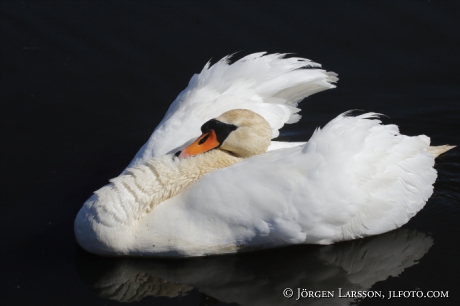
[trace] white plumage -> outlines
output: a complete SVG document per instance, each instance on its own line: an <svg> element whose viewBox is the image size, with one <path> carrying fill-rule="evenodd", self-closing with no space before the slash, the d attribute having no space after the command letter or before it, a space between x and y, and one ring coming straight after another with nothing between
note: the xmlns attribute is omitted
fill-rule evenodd
<svg viewBox="0 0 460 306"><path fill-rule="evenodd" d="M320 65L309 60L301 58L283 58L285 54L273 54L262 56L266 53L256 53L247 56L229 65L229 57L224 58L212 66L208 63L199 74L194 75L191 79L187 88L179 94L148 141L139 151L128 167L139 165L149 158L166 154L175 151L200 135L200 128L203 123L233 109L249 109L261 115L269 122L273 132L273 139L279 135L278 130L286 123L296 123L299 119L297 104L303 99L315 93L335 87L331 82L337 81L336 74L319 69L299 69L303 67L319 67Z"/></svg>
<svg viewBox="0 0 460 306"><path fill-rule="evenodd" d="M274 138L285 123L292 123L299 120L297 102L312 94L335 86L330 83L338 79L335 74L318 69L300 69L305 66L316 67L320 65L305 59L287 58L280 54L266 55L259 53L247 56L229 66L227 57L212 66L208 63L200 74L193 76L188 86L171 105L165 117L122 175L98 191L84 204L75 221L75 231L78 243L90 252L116 255L198 256L304 243L327 244L387 232L404 224L420 210L431 195L436 175L433 155L429 154L429 138L423 135L412 137L401 135L395 125L382 125L377 114L370 113L355 117L342 114L314 133L306 144L272 142L269 152L246 159L230 166L220 165L213 171L184 167L191 159L177 161L170 155L188 144L200 134L200 126L210 119L232 109L250 109L268 121ZM199 179L183 190L174 185L176 181ZM203 163L209 163L205 156L214 154L206 153L196 157Z"/></svg>

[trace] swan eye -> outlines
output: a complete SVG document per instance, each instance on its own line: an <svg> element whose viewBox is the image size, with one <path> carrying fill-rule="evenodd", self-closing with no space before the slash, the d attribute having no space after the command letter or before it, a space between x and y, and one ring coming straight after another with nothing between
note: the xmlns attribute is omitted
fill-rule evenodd
<svg viewBox="0 0 460 306"><path fill-rule="evenodd" d="M175 156L181 158L179 159L197 155L211 150L220 147L221 143L218 142L216 133L213 129L208 132L203 134L194 142L181 151L177 152Z"/></svg>
<svg viewBox="0 0 460 306"><path fill-rule="evenodd" d="M175 153L175 157L183 158L192 156L209 151L216 148L219 148L231 132L238 128L236 125L224 123L215 119L212 119L207 122L203 124L201 128L202 134L196 141L183 150Z"/></svg>
<svg viewBox="0 0 460 306"><path fill-rule="evenodd" d="M203 133L210 132L208 131L212 129L215 130L217 132L221 130L229 130L230 132L236 130L238 127L235 125L222 122L215 119L212 119L208 121L201 126L201 132Z"/></svg>
<svg viewBox="0 0 460 306"><path fill-rule="evenodd" d="M217 136L217 140L221 145L226 138L227 138L230 133L238 128L236 125L225 123L215 119L211 119L204 124L202 125L201 130L203 134L210 132L212 130L214 130Z"/></svg>

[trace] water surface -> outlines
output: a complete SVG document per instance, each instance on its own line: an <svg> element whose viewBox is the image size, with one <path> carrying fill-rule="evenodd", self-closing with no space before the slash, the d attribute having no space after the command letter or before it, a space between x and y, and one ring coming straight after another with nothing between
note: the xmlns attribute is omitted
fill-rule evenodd
<svg viewBox="0 0 460 306"><path fill-rule="evenodd" d="M363 305L455 305L460 301L457 281L460 270L456 249L460 227L460 152L456 149L437 160L438 177L433 195L422 210L402 229L379 236L328 246L299 246L249 254L181 260L146 260L103 258L88 254L78 247L73 236L73 219L89 195L122 171L161 120L169 105L186 85L192 74L200 71L206 62L239 51L235 58L254 52L292 52L323 64L322 68L339 73L338 88L314 95L301 104L303 118L299 123L284 127L280 140L306 141L313 131L344 111L358 109L386 114L385 123L397 124L405 135L430 135L433 145L458 144L460 89L458 82L460 67L460 3L431 1L363 2L334 1L308 2L169 2L116 1L112 2L22 1L2 1L1 6L1 75L2 127L1 258L2 270L1 299L3 305L111 305L126 302L149 305L288 305L301 303L346 305L351 302ZM449 299L363 299L311 299L299 301L283 298L282 290L289 287L337 291L337 287L352 290L438 290L449 291Z"/></svg>

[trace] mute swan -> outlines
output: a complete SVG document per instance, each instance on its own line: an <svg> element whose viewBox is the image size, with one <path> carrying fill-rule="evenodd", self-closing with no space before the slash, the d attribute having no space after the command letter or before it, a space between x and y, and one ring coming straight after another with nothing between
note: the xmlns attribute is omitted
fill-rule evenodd
<svg viewBox="0 0 460 306"><path fill-rule="evenodd" d="M123 173L98 190L84 203L75 220L75 233L78 243L89 252L106 255L162 256L201 256L303 243L326 244L387 232L403 225L421 209L431 195L437 174L433 167L435 156L453 147L429 147L429 138L423 135L411 137L400 134L396 125L382 125L374 112L354 117L342 114L314 133L307 143L287 143L271 141L285 123L293 123L299 120L297 104L304 98L316 92L335 87L336 74L316 68L320 65L303 58L285 58L283 54L256 53L247 56L229 65L228 56L212 66L208 63L199 75L193 76L188 86L172 104L163 120ZM203 133L198 139L200 125Z"/></svg>

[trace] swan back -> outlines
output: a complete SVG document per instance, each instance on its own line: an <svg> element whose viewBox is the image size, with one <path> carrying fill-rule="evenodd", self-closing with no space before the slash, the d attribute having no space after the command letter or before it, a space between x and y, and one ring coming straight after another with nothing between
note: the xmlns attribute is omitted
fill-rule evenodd
<svg viewBox="0 0 460 306"><path fill-rule="evenodd" d="M179 195L160 204L155 211L139 223L140 233L150 227L149 237L156 241L155 248L149 249L154 255L183 256L229 253L244 249L278 246L301 243L327 244L383 233L402 226L422 208L432 193L437 171L433 170L434 158L428 152L429 138L423 135L411 137L400 134L396 125L381 125L375 114L366 114L356 117L342 115L333 120L322 129L317 130L306 145L273 151L244 160L234 165L211 172L185 190ZM145 246L139 245L138 251L142 252ZM167 226L172 222L176 222L173 228Z"/></svg>

